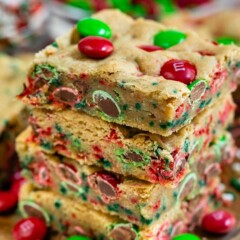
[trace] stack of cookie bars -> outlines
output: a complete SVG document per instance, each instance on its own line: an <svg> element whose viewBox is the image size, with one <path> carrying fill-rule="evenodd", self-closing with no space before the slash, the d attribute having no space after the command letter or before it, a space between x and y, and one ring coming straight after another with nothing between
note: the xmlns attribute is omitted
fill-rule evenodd
<svg viewBox="0 0 240 240"><path fill-rule="evenodd" d="M26 103L33 106L30 125L17 139L17 149L20 157L24 176L29 180L21 189L19 208L24 216L36 216L43 219L55 230L67 235L84 235L98 239L129 240L154 240L169 239L182 232L191 230L198 222L203 214L214 208L214 198L218 195L219 179L222 164L230 164L234 154L234 144L228 129L232 124L235 107L231 94L236 89L238 68L240 59L240 49L234 45L225 46L203 39L193 32L173 30L153 21L140 19L134 20L116 10L106 10L96 14L90 19L81 20L74 29L37 54L29 73L28 83L20 98ZM112 42L114 49L111 55L101 59L82 54L78 47L78 41L93 35L108 39Z"/></svg>

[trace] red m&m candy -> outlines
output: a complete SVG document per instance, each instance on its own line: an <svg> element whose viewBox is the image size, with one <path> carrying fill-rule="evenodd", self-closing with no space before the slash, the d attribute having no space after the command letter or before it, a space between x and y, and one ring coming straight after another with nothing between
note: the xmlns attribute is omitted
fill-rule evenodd
<svg viewBox="0 0 240 240"><path fill-rule="evenodd" d="M111 41L108 40L104 38L100 37L93 36L89 36L89 37L84 38L79 41L78 46L79 51L81 52L88 57L95 59L102 59L107 57L110 56L113 51L114 47Z"/></svg>
<svg viewBox="0 0 240 240"><path fill-rule="evenodd" d="M45 222L42 220L34 217L30 217L30 218L20 220L14 227L13 232L14 240L43 240L47 232L47 228Z"/></svg>
<svg viewBox="0 0 240 240"><path fill-rule="evenodd" d="M17 204L18 199L17 194L14 193L10 191L0 191L0 213L8 212L9 211L13 209Z"/></svg>
<svg viewBox="0 0 240 240"><path fill-rule="evenodd" d="M189 84L196 79L197 71L196 66L192 64L185 60L177 60L173 59L171 60L170 60L163 65L160 72L160 75L167 79L172 80L178 81L184 83L188 85Z"/></svg>
<svg viewBox="0 0 240 240"><path fill-rule="evenodd" d="M17 196L18 196L21 185L24 183L25 179L21 176L21 172L18 172L14 173L14 174L12 178L12 183L10 191Z"/></svg>
<svg viewBox="0 0 240 240"><path fill-rule="evenodd" d="M175 0L176 4L181 8L184 8L188 7L197 6L211 2L213 0Z"/></svg>
<svg viewBox="0 0 240 240"><path fill-rule="evenodd" d="M226 211L222 210L218 210L208 214L203 217L202 224L203 229L209 232L220 234L228 233L228 232L232 230L236 223L236 218L230 213Z"/></svg>

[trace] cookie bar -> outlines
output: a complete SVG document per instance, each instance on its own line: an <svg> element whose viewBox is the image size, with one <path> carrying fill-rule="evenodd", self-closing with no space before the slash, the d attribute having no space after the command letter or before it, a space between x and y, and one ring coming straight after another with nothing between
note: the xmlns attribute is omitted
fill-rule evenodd
<svg viewBox="0 0 240 240"><path fill-rule="evenodd" d="M148 225L158 220L164 212L168 210L179 201L193 198L199 194L208 191L216 180L215 178L220 174L221 170L220 164L234 157L231 155L226 155L233 147L233 143L229 134L227 134L228 140L223 143L221 138L212 144L202 156L196 154L190 158L192 172L185 177L177 187L173 188L168 188L164 187L159 184L154 184L130 177L125 177L105 171L101 168L93 166L81 165L75 160L62 157L58 155L52 155L44 153L40 147L33 143L24 141L27 136L23 134L18 141L18 151L23 171L23 175L41 188L45 188L76 200L80 200L97 209L110 214L117 214L125 220L133 222L138 225Z"/></svg>
<svg viewBox="0 0 240 240"><path fill-rule="evenodd" d="M83 113L79 113L69 110L59 111L55 111L39 109L33 109L32 116L30 122L34 130L30 140L35 142L43 147L44 151L51 153L57 153L70 158L75 159L81 164L98 165L109 171L115 172L126 176L131 175L137 178L167 186L176 186L183 178L189 170L189 157L196 152L199 154L211 144L215 137L223 135L225 131L232 123L235 106L230 96L223 99L219 98L216 104L198 114L191 124L168 137L163 137L134 129L106 122Z"/></svg>
<svg viewBox="0 0 240 240"><path fill-rule="evenodd" d="M26 127L27 123L27 111L22 103L16 99L16 95L22 91L24 81L25 81L28 65L30 62L31 56L20 56L17 58L10 57L4 54L0 54L0 64L1 68L0 77L1 84L0 95L0 110L1 108L0 115L0 185L5 182L6 176L12 170L12 166L9 162L11 158L14 158L15 148L14 144L16 136Z"/></svg>
<svg viewBox="0 0 240 240"><path fill-rule="evenodd" d="M219 95L225 95L236 88L236 72L239 67L240 51L237 46L216 45L210 41L205 40L193 32L181 32L173 30L153 21L140 19L134 20L116 10L106 10L94 15L94 19L88 19L81 22L68 34L56 40L55 44L48 47L37 54L30 72L28 85L23 93L19 96L24 102L34 106L58 110L68 107L77 111L84 111L89 114L109 122L113 122L164 136L168 136L190 122L198 113L218 100ZM112 43L108 40L100 38L101 44L106 44L113 52L111 56L104 56L110 52L93 56L81 43L78 49L77 44L79 40L91 40L91 35L100 34L102 29L104 37L111 38ZM95 24L97 33L89 32L88 23ZM92 59L96 57L105 57L105 59ZM90 39L81 38L89 35ZM78 50L88 51L84 54ZM91 54L91 58L84 55Z"/></svg>
<svg viewBox="0 0 240 240"><path fill-rule="evenodd" d="M163 214L161 220L152 225L144 227L138 227L128 222L121 220L117 217L101 213L75 201L49 191L36 189L33 185L28 183L23 186L21 190L19 207L21 212L24 217L29 216L36 216L43 219L55 230L66 235L85 235L100 240L104 239L115 240L121 239L138 240L154 240L163 239L170 240L172 236L183 232L192 227L193 223L197 224L202 215L214 207L214 195L211 193L192 200L181 205L175 205L170 212Z"/></svg>
<svg viewBox="0 0 240 240"><path fill-rule="evenodd" d="M239 31L236 31L237 27L239 24L240 18L240 14L239 9L233 9L229 10L226 10L222 12L217 13L210 16L202 19L198 21L198 26L197 31L202 32L207 32L213 38L220 43L225 44L230 44L231 42L236 44L240 44L240 35Z"/></svg>

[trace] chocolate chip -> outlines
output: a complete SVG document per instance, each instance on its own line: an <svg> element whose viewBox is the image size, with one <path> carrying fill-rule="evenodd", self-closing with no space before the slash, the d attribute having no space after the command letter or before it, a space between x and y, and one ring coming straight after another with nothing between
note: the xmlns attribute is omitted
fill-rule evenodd
<svg viewBox="0 0 240 240"><path fill-rule="evenodd" d="M53 72L46 68L42 68L42 73L44 77L45 78L49 80L55 78L55 74Z"/></svg>
<svg viewBox="0 0 240 240"><path fill-rule="evenodd" d="M64 178L64 179L69 180L69 181L74 183L78 183L79 181L78 177L76 176L77 172L75 173L73 170L66 166L62 164L59 165L59 170Z"/></svg>
<svg viewBox="0 0 240 240"><path fill-rule="evenodd" d="M192 216L191 221L189 228L191 230L193 230L197 224L198 226L199 224L203 214L203 208L200 208L198 209L194 212Z"/></svg>
<svg viewBox="0 0 240 240"><path fill-rule="evenodd" d="M193 103L199 100L205 92L206 90L206 83L203 81L198 82L194 87L193 85L193 88L191 89L191 93L189 97L192 103Z"/></svg>
<svg viewBox="0 0 240 240"><path fill-rule="evenodd" d="M198 161L197 164L197 172L198 172L200 176L204 175L204 171L206 167L206 163L203 161Z"/></svg>
<svg viewBox="0 0 240 240"><path fill-rule="evenodd" d="M23 207L24 211L28 214L27 215L32 217L36 217L45 221L45 217L41 211L37 209L32 206L28 205L24 205Z"/></svg>
<svg viewBox="0 0 240 240"><path fill-rule="evenodd" d="M159 170L159 173L163 179L172 181L173 179L174 181L174 175L173 171L169 170L171 171L165 170Z"/></svg>
<svg viewBox="0 0 240 240"><path fill-rule="evenodd" d="M213 178L220 175L221 171L220 165L218 163L214 163L210 165L205 169L204 173L205 173L206 182L207 182Z"/></svg>
<svg viewBox="0 0 240 240"><path fill-rule="evenodd" d="M38 132L39 126L35 123L30 122L30 123L32 130L32 131L34 135L38 135Z"/></svg>
<svg viewBox="0 0 240 240"><path fill-rule="evenodd" d="M129 227L125 226L120 226L122 227L117 227L113 229L110 233L110 237L115 240L135 240L136 238L137 237L135 232Z"/></svg>
<svg viewBox="0 0 240 240"><path fill-rule="evenodd" d="M40 78L36 78L34 82L34 90L36 90L42 87L46 84L47 84L47 83L46 79L39 77Z"/></svg>
<svg viewBox="0 0 240 240"><path fill-rule="evenodd" d="M129 152L131 151L127 152L124 156L127 160L134 162L141 162L143 161L143 157L139 154L135 152Z"/></svg>
<svg viewBox="0 0 240 240"><path fill-rule="evenodd" d="M118 118L120 114L120 110L117 104L113 98L108 93L98 90L100 91L95 91L93 94L93 99L94 101L103 112L107 115L111 117Z"/></svg>
<svg viewBox="0 0 240 240"><path fill-rule="evenodd" d="M73 83L73 84L76 88L78 90L79 94L84 95L86 94L88 90L88 86L85 81L81 80L75 80Z"/></svg>
<svg viewBox="0 0 240 240"><path fill-rule="evenodd" d="M70 88L64 87L56 89L53 93L54 97L59 101L66 103L70 103L71 104L76 102L78 97L78 95L76 91L76 90Z"/></svg>
<svg viewBox="0 0 240 240"><path fill-rule="evenodd" d="M68 182L65 182L66 187L71 191L77 193L79 193L79 189L78 186Z"/></svg>
<svg viewBox="0 0 240 240"><path fill-rule="evenodd" d="M39 174L41 181L47 181L49 179L49 175L47 170L46 167L41 167L39 170Z"/></svg>
<svg viewBox="0 0 240 240"><path fill-rule="evenodd" d="M116 194L116 189L109 183L103 179L98 177L97 178L97 184L98 188L102 194L106 195L108 197L112 198L116 197L117 193Z"/></svg>
<svg viewBox="0 0 240 240"><path fill-rule="evenodd" d="M78 172L76 168L72 165L68 164L59 164L58 167L59 170L61 175L64 179L74 183L79 183L79 180L77 176Z"/></svg>

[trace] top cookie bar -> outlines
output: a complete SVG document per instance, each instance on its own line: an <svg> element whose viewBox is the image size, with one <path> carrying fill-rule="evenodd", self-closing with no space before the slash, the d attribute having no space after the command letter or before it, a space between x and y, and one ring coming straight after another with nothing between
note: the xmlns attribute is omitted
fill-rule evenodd
<svg viewBox="0 0 240 240"><path fill-rule="evenodd" d="M233 45L229 46L219 45L203 39L193 32L182 32L170 29L156 22L141 19L135 20L116 10L105 10L88 19L80 20L75 28L69 33L57 39L55 43L37 54L29 75L29 83L25 90L20 96L24 102L35 106L53 109L61 109L67 107L77 110L81 110L110 122L121 124L166 136L171 134L190 122L197 113L217 100L219 96L235 90L236 86L236 72L240 65L240 49Z"/></svg>

